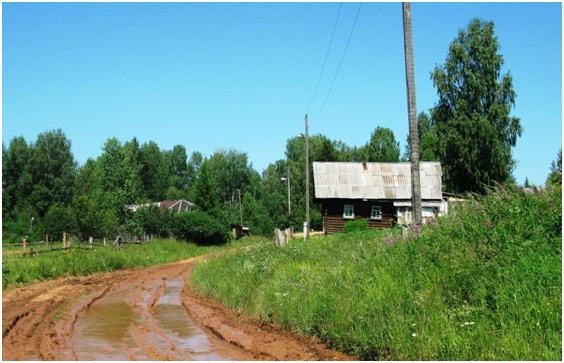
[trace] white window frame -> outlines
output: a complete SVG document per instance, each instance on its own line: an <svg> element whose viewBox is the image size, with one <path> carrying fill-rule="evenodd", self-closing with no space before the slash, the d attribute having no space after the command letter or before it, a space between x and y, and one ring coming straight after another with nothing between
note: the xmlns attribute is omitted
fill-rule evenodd
<svg viewBox="0 0 564 363"><path fill-rule="evenodd" d="M343 216L344 219L354 219L354 205L344 205Z"/></svg>
<svg viewBox="0 0 564 363"><path fill-rule="evenodd" d="M381 206L374 205L371 208L370 220L382 220L382 210Z"/></svg>

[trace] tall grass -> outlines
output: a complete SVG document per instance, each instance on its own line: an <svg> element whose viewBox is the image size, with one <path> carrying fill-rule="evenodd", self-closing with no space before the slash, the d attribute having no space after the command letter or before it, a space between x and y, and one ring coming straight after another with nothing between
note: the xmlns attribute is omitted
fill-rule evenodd
<svg viewBox="0 0 564 363"><path fill-rule="evenodd" d="M264 243L199 264L193 272L193 285L208 296L248 314L304 334L318 337L334 348L366 359L421 360L562 360L562 189L553 189L536 194L504 189L500 185L483 197L479 197L433 224L413 231L407 242L397 230L356 232L305 242L293 241L285 248L276 248L273 243Z"/></svg>
<svg viewBox="0 0 564 363"><path fill-rule="evenodd" d="M98 272L105 272L129 268L145 267L172 262L225 249L235 248L258 242L257 238L246 237L238 241L234 241L222 246L198 246L192 243L180 242L172 240L158 240L154 242L140 245L125 245L125 249L121 251L114 248L97 247L91 250L84 248L73 247L65 255L60 251L39 254L25 258L20 255L2 255L2 285L3 289L15 284L24 284L64 276L72 276L87 275Z"/></svg>

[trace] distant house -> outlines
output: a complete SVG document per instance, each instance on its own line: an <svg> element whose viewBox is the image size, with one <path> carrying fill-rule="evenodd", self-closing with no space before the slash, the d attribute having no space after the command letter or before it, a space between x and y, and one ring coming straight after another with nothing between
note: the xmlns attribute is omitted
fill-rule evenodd
<svg viewBox="0 0 564 363"><path fill-rule="evenodd" d="M127 205L126 208L134 212L141 208L148 208L152 206L158 207L161 210L168 210L172 212L176 212L187 211L191 210L195 205L195 204L186 200L182 199L180 200L171 200L151 203L147 203L138 205Z"/></svg>
<svg viewBox="0 0 564 363"><path fill-rule="evenodd" d="M395 223L404 224L410 223L412 219L411 206L411 163L329 162L313 162L315 201L322 204L323 225L326 234L331 234L342 231L346 222L357 219L368 219L370 228L391 228ZM420 179L423 215L424 221L439 215L446 213L446 202L442 197L442 174L440 162L420 162Z"/></svg>

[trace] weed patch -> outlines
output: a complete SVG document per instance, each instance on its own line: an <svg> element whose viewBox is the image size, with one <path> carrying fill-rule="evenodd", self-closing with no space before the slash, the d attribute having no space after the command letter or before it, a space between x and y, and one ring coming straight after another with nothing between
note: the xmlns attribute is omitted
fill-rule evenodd
<svg viewBox="0 0 564 363"><path fill-rule="evenodd" d="M192 243L180 242L172 240L161 240L141 245L126 245L122 251L114 248L104 248L98 247L92 250L84 248L73 247L65 255L60 251L40 254L25 258L18 254L2 255L2 288L6 289L9 285L19 285L56 278L62 276L78 276L101 272L106 272L129 268L147 267L167 263L198 256L216 251L234 249L258 242L256 238L246 237L238 241L233 241L225 245L217 246L198 246Z"/></svg>
<svg viewBox="0 0 564 363"><path fill-rule="evenodd" d="M246 250L224 255L196 266L193 272L193 286L207 296L248 314L310 336L318 337L336 349L370 360L561 360L562 334L562 199L561 188L547 189L536 195L498 186L485 196L477 197L430 225L424 225L406 241L399 230L359 231L306 241L292 240L284 249L263 241Z"/></svg>

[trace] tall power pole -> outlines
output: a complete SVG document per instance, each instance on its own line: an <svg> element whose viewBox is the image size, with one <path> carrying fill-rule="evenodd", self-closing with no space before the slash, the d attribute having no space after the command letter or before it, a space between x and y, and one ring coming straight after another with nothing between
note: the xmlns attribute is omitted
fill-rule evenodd
<svg viewBox="0 0 564 363"><path fill-rule="evenodd" d="M412 201L412 211L415 224L421 224L422 218L421 189L420 184L419 153L419 141L417 120L416 107L416 98L414 72L414 62L413 51L412 32L411 11L409 2L402 3L403 15L404 39L407 92L408 104L408 113L410 136L411 160L411 179Z"/></svg>
<svg viewBox="0 0 564 363"><path fill-rule="evenodd" d="M291 215L291 191L290 172L290 168L288 163L287 168L287 184L288 202L288 214Z"/></svg>
<svg viewBox="0 0 564 363"><path fill-rule="evenodd" d="M304 235L304 239L307 239L309 233L310 227L310 216L309 205L310 201L309 186L309 146L308 123L308 116L306 113L305 118L305 136L306 158L306 230Z"/></svg>
<svg viewBox="0 0 564 363"><path fill-rule="evenodd" d="M240 223L241 227L243 227L242 210L241 196L241 192L239 188L238 190L239 199L240 211Z"/></svg>

